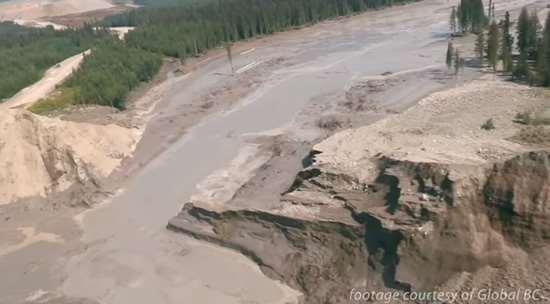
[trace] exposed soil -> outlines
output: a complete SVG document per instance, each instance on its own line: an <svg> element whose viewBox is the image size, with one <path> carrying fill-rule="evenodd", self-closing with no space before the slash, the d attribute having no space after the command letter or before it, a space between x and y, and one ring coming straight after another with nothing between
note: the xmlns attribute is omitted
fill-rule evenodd
<svg viewBox="0 0 550 304"><path fill-rule="evenodd" d="M86 12L95 10L112 8L113 6L109 1L105 0L48 0L44 1L30 0L15 0L0 3L0 20L13 20L17 19L30 20L37 20L41 18L55 16Z"/></svg>
<svg viewBox="0 0 550 304"><path fill-rule="evenodd" d="M117 5L112 7L101 9L93 10L71 14L67 14L51 16L43 17L40 19L42 20L50 22L72 28L82 27L81 26L99 21L107 17L129 11L134 8L129 6L123 5Z"/></svg>
<svg viewBox="0 0 550 304"><path fill-rule="evenodd" d="M504 232L494 211L502 208L482 196L456 212L447 201L462 201L448 189L448 180L461 184L461 179L445 179L442 170L479 174L479 184L463 187L475 195L480 186L501 194L508 187L496 171L490 171L491 163L514 168L543 161L544 154L527 155L532 147L506 140L523 128L511 119L519 111L539 109L542 97L530 89L485 79L469 87L468 83L480 75L469 68L455 78L443 66L449 2L434 0L333 20L310 27L235 44L235 75L231 73L223 50L216 50L185 63L169 62L157 82L136 92L126 113L100 107L73 108L54 117L60 124L93 125L96 129L111 125L138 134L140 141L129 157L118 157L117 170L90 188L77 183L62 192L52 192L47 198L33 197L0 207L2 242L6 255L0 255L0 272L15 274L2 280L0 302L83 303L255 303L319 302L337 303L349 297L349 286L404 290L454 282L461 278L456 269L467 271L465 282L486 282L483 276L472 275L485 268L496 269L486 254L473 255L467 245L454 256L440 259L445 266L456 257L463 261L435 276L414 276L418 269L430 269L434 264L416 261L416 252L439 260L442 251L425 252L416 231L452 234L437 222L439 214L454 228L475 204L488 205L478 217L487 220L478 226L480 230L490 227L490 237L517 239L517 231ZM168 219L177 213L185 202L192 202L170 224L170 228L240 250L261 268L241 255L164 230ZM424 185L407 196L399 196L397 190L415 182ZM496 129L488 133L478 127L489 117L495 118ZM491 96L496 89L498 98L479 105L476 95ZM503 250L512 256L525 245L514 243ZM545 249L532 255L534 268L543 260ZM500 9L517 8L521 2L505 1ZM76 206L94 205L98 200L104 203L84 212ZM442 239L437 248L450 248L451 239ZM464 156L452 152L453 147L465 152ZM415 142L421 142L430 150L424 151ZM473 218L464 231L473 230ZM452 241L467 243L460 235ZM411 172L423 172L419 180ZM424 103L410 109L422 98ZM514 262L526 261L517 255ZM538 280L546 285L543 273Z"/></svg>
<svg viewBox="0 0 550 304"><path fill-rule="evenodd" d="M297 145L278 144L279 150L262 165L254 164L250 179L237 188L221 188L211 176L177 217L170 222L169 228L240 251L259 264L266 275L283 281L304 293L306 303L349 303L350 288L372 291L469 291L473 288L540 289L550 297L548 267L539 261L548 258L550 222L545 207L549 202L549 146L543 141L518 143L507 140L517 134L523 134L530 128L514 122L515 114L527 111L540 111L547 106L549 92L486 78L430 95L408 110L365 127L342 131L317 144L304 159L306 169L298 173L292 184L273 184L279 173L292 171L283 165L296 151ZM494 119L496 128L490 132L479 127L489 116ZM248 172L251 162L246 161L230 172ZM270 194L276 191L282 196L267 196L262 192L265 186ZM359 85L364 92L380 86ZM240 181L225 178L225 185ZM464 303L483 303L482 298ZM346 96L361 96L359 91Z"/></svg>

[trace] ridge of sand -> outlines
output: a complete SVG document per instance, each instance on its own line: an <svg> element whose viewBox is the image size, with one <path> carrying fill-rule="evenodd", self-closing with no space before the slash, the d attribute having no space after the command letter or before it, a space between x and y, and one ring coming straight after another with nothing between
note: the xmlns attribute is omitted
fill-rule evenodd
<svg viewBox="0 0 550 304"><path fill-rule="evenodd" d="M124 158L131 155L141 135L139 130L126 128L115 125L97 125L64 121L57 118L50 118L38 116L22 109L0 111L0 180L0 205L12 202L20 198L36 196L44 196L53 191L61 191L66 189L76 181L84 184L97 178L108 176L121 162Z"/></svg>
<svg viewBox="0 0 550 304"><path fill-rule="evenodd" d="M70 57L55 65L46 71L42 79L31 85L23 89L5 102L0 104L0 109L8 107L13 108L24 106L25 108L45 97L56 89L56 87L70 76L80 65L83 60L85 55L89 54L90 50L86 51Z"/></svg>
<svg viewBox="0 0 550 304"><path fill-rule="evenodd" d="M6 20L23 19L27 20L55 16L65 15L109 8L115 6L106 0L17 0L15 1L10 1L0 4L0 20Z"/></svg>

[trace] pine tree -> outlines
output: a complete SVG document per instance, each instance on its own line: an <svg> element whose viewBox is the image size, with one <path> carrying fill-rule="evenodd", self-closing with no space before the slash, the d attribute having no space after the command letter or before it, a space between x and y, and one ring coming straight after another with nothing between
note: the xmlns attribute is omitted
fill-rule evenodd
<svg viewBox="0 0 550 304"><path fill-rule="evenodd" d="M446 54L446 64L449 69L451 68L453 64L454 54L454 50L452 42L448 42L448 46Z"/></svg>
<svg viewBox="0 0 550 304"><path fill-rule="evenodd" d="M525 55L526 51L529 46L528 36L529 28L529 17L528 12L526 7L523 7L520 14L518 18L516 30L517 34L517 47L521 55Z"/></svg>
<svg viewBox="0 0 550 304"><path fill-rule="evenodd" d="M506 11L505 15L504 20L502 23L502 27L503 43L506 47L508 49L511 51L513 47L513 41L514 39L510 32L511 26L510 15L508 11Z"/></svg>
<svg viewBox="0 0 550 304"><path fill-rule="evenodd" d="M485 49L485 39L483 31L481 31L478 35L477 33L477 37L475 45L475 52L479 60L480 64L480 66L483 66L483 61Z"/></svg>
<svg viewBox="0 0 550 304"><path fill-rule="evenodd" d="M464 65L464 61L460 56L460 52L457 48L455 51L454 61L453 59L454 67L454 72L457 76L460 70L463 66Z"/></svg>
<svg viewBox="0 0 550 304"><path fill-rule="evenodd" d="M506 72L509 72L513 71L513 60L512 55L513 39L514 39L510 32L511 25L510 16L509 12L507 11L504 19L501 26L502 28L501 55L503 63L503 67Z"/></svg>
<svg viewBox="0 0 550 304"><path fill-rule="evenodd" d="M540 29L540 25L536 13L530 15L526 7L524 7L521 12L517 24L517 47L521 55L525 55L528 60L531 57L536 53L537 41L538 33Z"/></svg>
<svg viewBox="0 0 550 304"><path fill-rule="evenodd" d="M457 13L459 25L462 31L469 31L477 33L486 25L487 21L487 17L485 14L485 9L482 0L461 0L457 10Z"/></svg>
<svg viewBox="0 0 550 304"><path fill-rule="evenodd" d="M513 70L513 78L515 79L522 80L526 79L529 73L529 68L526 55L525 53L520 53L519 59Z"/></svg>
<svg viewBox="0 0 550 304"><path fill-rule="evenodd" d="M499 28L496 22L494 21L490 24L487 41L487 49L486 47L488 61L495 71L497 66L498 60L498 53L500 37Z"/></svg>
<svg viewBox="0 0 550 304"><path fill-rule="evenodd" d="M541 49L538 55L537 64L539 77L543 86L550 86L550 11L546 17L545 24L542 39Z"/></svg>
<svg viewBox="0 0 550 304"><path fill-rule="evenodd" d="M228 60L230 64L232 74L233 73L234 73L233 59L232 54L232 43L226 43L225 46L226 53Z"/></svg>
<svg viewBox="0 0 550 304"><path fill-rule="evenodd" d="M450 29L453 34L456 33L457 29L457 14L456 9L453 5L450 17L449 25L450 23Z"/></svg>
<svg viewBox="0 0 550 304"><path fill-rule="evenodd" d="M492 19L492 9L493 3L492 1L494 0L489 0L488 10L488 14L487 14L489 19Z"/></svg>

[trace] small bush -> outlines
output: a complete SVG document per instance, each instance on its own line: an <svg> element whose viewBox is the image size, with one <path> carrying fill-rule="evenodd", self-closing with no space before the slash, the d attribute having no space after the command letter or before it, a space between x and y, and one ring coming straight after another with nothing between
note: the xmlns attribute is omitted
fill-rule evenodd
<svg viewBox="0 0 550 304"><path fill-rule="evenodd" d="M532 122L533 125L550 125L550 109L545 109L545 110L538 112L533 119Z"/></svg>
<svg viewBox="0 0 550 304"><path fill-rule="evenodd" d="M527 125L531 124L532 120L531 115L530 113L526 111L527 112L517 113L514 119L514 122Z"/></svg>
<svg viewBox="0 0 550 304"><path fill-rule="evenodd" d="M495 129L495 126L492 118L490 118L481 125L481 129L489 131Z"/></svg>
<svg viewBox="0 0 550 304"><path fill-rule="evenodd" d="M52 94L52 95L45 99L41 99L28 108L28 110L36 114L45 114L53 111L62 109L74 104L76 98L76 94L74 90L70 88L62 88Z"/></svg>
<svg viewBox="0 0 550 304"><path fill-rule="evenodd" d="M318 120L317 125L320 129L322 129L330 131L334 131L342 127L342 123L334 117L330 116L332 117L324 117Z"/></svg>

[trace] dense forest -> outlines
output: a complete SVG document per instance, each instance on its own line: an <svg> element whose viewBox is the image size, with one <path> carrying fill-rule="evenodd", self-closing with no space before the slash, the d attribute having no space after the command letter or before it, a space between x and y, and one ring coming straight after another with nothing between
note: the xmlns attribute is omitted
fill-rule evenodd
<svg viewBox="0 0 550 304"><path fill-rule="evenodd" d="M113 41L104 42L92 49L91 54L86 57L82 65L76 73L62 86L74 94L74 103L82 103L80 104L92 103L112 106L120 109L124 108L125 98L130 91L141 83L151 80L153 76L157 73L161 65L162 60L160 55L127 46L122 41L112 40Z"/></svg>
<svg viewBox="0 0 550 304"><path fill-rule="evenodd" d="M47 69L57 63L90 47L98 41L107 37L104 31L95 31L89 27L78 30L72 30L56 31L52 28L38 29L25 28L8 22L0 23L0 100L10 97L23 88L39 80Z"/></svg>
<svg viewBox="0 0 550 304"><path fill-rule="evenodd" d="M314 23L327 19L411 1L405 0L137 0L144 7L108 18L101 24L107 26L138 26L128 34L125 41L117 41L101 26L95 31L90 25L78 30L56 31L50 28L39 30L25 29L12 24L4 24L0 29L0 80L0 98L5 98L39 79L47 68L68 57L93 46L91 54L87 56L78 71L62 86L60 98L67 101L69 95L75 103L96 103L124 109L124 99L130 90L143 81L150 80L159 69L162 55L181 58L198 55L209 49L231 42L272 33L290 28ZM49 100L51 105L62 104L57 100Z"/></svg>
<svg viewBox="0 0 550 304"><path fill-rule="evenodd" d="M134 0L134 4L143 6L154 7L159 7L176 6L192 4L199 4L203 3L207 1L217 1L215 0Z"/></svg>
<svg viewBox="0 0 550 304"><path fill-rule="evenodd" d="M190 4L189 0L162 0L163 3L172 1L185 3L185 5L152 7L146 7L123 14L111 17L106 20L107 24L111 26L138 26L138 28L127 35L127 43L132 46L174 57L183 58L190 56L195 56L211 48L219 46L225 43L272 33L294 27L315 23L322 20L351 14L399 3L410 2L406 0L229 0L217 1L211 0L203 1L199 4Z"/></svg>

